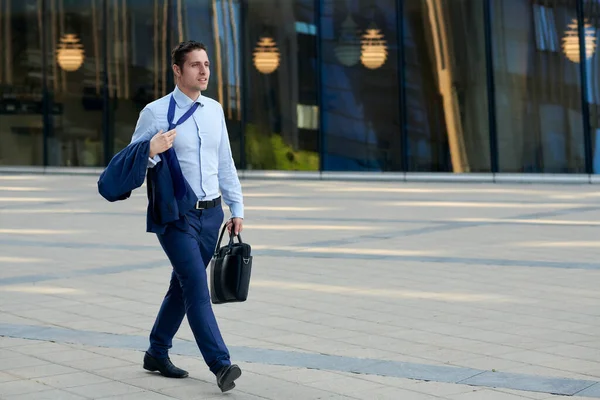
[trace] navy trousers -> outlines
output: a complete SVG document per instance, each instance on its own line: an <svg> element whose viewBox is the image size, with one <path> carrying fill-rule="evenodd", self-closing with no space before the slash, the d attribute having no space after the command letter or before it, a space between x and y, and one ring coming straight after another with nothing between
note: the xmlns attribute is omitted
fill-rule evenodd
<svg viewBox="0 0 600 400"><path fill-rule="evenodd" d="M185 217L189 223L189 229L182 228L185 224L177 223L169 225L164 234L157 235L160 243L172 264L173 270L169 287L158 314L150 336L150 347L148 351L154 358L164 358L168 356L168 351L172 346L172 340L186 314L198 346L206 363L214 374L222 367L231 364L228 350L221 335L211 304L206 272L206 268L213 254L224 215L221 205L203 210L192 210Z"/></svg>

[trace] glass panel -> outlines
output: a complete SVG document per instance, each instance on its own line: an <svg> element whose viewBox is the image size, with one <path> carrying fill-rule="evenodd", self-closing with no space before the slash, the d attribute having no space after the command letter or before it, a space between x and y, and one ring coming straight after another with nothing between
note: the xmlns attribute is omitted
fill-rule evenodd
<svg viewBox="0 0 600 400"><path fill-rule="evenodd" d="M242 106L240 32L241 5L239 0L189 0L185 1L176 0L175 5L176 22L173 46L183 40L193 39L202 42L207 46L209 59L211 63L211 73L209 85L203 95L216 100L222 105L224 111L232 153L237 168L241 168Z"/></svg>
<svg viewBox="0 0 600 400"><path fill-rule="evenodd" d="M55 111L52 118L53 129L48 140L49 165L58 166L103 166L103 107L101 90L102 64L102 43L104 39L102 28L102 0L48 0L48 23L46 31L49 49L48 62L48 87L51 94Z"/></svg>
<svg viewBox="0 0 600 400"><path fill-rule="evenodd" d="M585 161L579 63L573 50L578 47L578 38L571 25L576 21L576 0L550 0L533 2L528 0L492 0L492 32L499 160L500 172L574 173L585 172Z"/></svg>
<svg viewBox="0 0 600 400"><path fill-rule="evenodd" d="M322 25L323 83L323 111L325 143L324 170L377 170L400 171L402 166L401 129L399 123L399 92L397 64L397 16L395 0L370 0L360 1L332 0L323 5Z"/></svg>
<svg viewBox="0 0 600 400"><path fill-rule="evenodd" d="M0 6L0 165L43 165L42 77L41 0L2 0Z"/></svg>
<svg viewBox="0 0 600 400"><path fill-rule="evenodd" d="M600 0L585 0L584 11L585 25L584 24L586 63L587 67L587 87L589 103L590 121L590 132L592 140L593 166L593 172L596 174L600 173L600 58L598 54L598 45L600 45Z"/></svg>
<svg viewBox="0 0 600 400"><path fill-rule="evenodd" d="M215 99L223 105L234 158L239 166L241 134L241 92L239 74L239 22L240 8L238 0L205 0L201 1L183 0L172 0L171 23L167 25L168 2L156 0L109 0L109 82L114 119L114 151L118 151L130 142L141 109L150 102L168 94L173 90L171 51L180 41L195 40L206 44L211 65L211 76L208 89L203 95Z"/></svg>
<svg viewBox="0 0 600 400"><path fill-rule="evenodd" d="M147 104L171 92L173 88L169 87L168 76L171 72L170 54L171 48L167 44L167 28L166 19L168 2L156 0L108 0L108 30L107 34L108 46L108 85L110 94L112 145L114 154L130 143L140 112Z"/></svg>
<svg viewBox="0 0 600 400"><path fill-rule="evenodd" d="M247 43L245 54L248 87L246 97L247 120L244 129L246 145L246 169L319 170L319 157L318 112L316 90L316 27L314 19L314 0L254 0L247 3Z"/></svg>
<svg viewBox="0 0 600 400"><path fill-rule="evenodd" d="M490 157L485 54L483 0L415 0L405 2L405 37L407 124L409 147L409 171L449 171L458 173L491 171Z"/></svg>

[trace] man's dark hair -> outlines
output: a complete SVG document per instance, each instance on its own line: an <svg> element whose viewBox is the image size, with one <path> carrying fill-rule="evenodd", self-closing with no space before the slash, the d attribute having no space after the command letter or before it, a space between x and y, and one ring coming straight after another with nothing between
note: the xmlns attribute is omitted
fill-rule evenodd
<svg viewBox="0 0 600 400"><path fill-rule="evenodd" d="M181 70L183 70L183 66L185 62L188 53L194 50L202 50L207 51L206 47L203 43L190 40L179 43L173 50L171 54L172 58L172 65L178 65Z"/></svg>

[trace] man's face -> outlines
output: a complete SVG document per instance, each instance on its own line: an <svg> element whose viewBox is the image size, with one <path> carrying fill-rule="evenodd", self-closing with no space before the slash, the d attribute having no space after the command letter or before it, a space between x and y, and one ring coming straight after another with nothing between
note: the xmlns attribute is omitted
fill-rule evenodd
<svg viewBox="0 0 600 400"><path fill-rule="evenodd" d="M183 87L196 91L203 91L207 89L210 75L210 65L206 51L198 49L187 53L185 62L182 70L176 66L174 67L176 74L179 72L178 79L178 84Z"/></svg>

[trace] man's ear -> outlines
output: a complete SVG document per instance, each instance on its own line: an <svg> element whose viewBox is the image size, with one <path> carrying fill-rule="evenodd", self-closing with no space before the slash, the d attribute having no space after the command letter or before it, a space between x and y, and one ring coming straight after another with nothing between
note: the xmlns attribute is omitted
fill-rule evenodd
<svg viewBox="0 0 600 400"><path fill-rule="evenodd" d="M172 70L173 68L173 72L176 78L180 76L181 75L181 71L178 65L174 64L173 63Z"/></svg>

